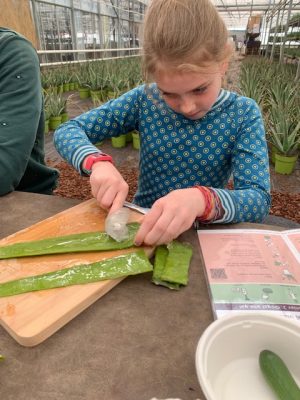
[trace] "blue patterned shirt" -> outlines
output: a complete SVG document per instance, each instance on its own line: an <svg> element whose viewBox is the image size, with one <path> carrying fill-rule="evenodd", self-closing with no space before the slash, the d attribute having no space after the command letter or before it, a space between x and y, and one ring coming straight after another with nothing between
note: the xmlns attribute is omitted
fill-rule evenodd
<svg viewBox="0 0 300 400"><path fill-rule="evenodd" d="M227 223L232 222L259 222L268 214L270 203L269 163L264 128L261 113L258 106L253 100L222 89L212 109L203 117L197 120L190 120L173 110L165 103L155 83L148 86L142 85L126 93L120 97L83 114L59 127L54 136L54 143L60 155L76 168L81 173L81 163L87 155L100 151L93 144L110 137L115 137L137 129L140 134L140 172L137 192L134 199L135 203L144 207L150 207L159 198L176 189L188 188L197 185L210 187L217 192L225 212L223 218L215 222ZM234 190L224 189L230 177L234 178Z"/></svg>

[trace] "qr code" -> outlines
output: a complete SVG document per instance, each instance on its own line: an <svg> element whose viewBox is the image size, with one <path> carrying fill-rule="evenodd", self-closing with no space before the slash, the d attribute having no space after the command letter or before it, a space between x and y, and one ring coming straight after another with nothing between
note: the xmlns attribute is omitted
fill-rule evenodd
<svg viewBox="0 0 300 400"><path fill-rule="evenodd" d="M211 278L214 279L227 279L227 276L224 268L211 268L210 270Z"/></svg>

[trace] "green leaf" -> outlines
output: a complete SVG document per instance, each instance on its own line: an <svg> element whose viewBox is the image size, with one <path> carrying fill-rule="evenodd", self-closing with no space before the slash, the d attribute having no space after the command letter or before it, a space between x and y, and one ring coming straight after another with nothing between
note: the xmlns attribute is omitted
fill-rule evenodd
<svg viewBox="0 0 300 400"><path fill-rule="evenodd" d="M147 272L152 271L152 266L143 250L136 250L138 251L103 260L95 263L79 265L48 273L6 282L0 284L0 297L16 295L28 292L51 289L73 285L85 284L100 281L120 278L125 276L134 275Z"/></svg>
<svg viewBox="0 0 300 400"><path fill-rule="evenodd" d="M188 244L184 244L177 241L173 241L167 246L160 246L156 249L154 265L154 270L152 279L153 283L169 287L171 289L179 289L181 285L187 285L188 281L188 273L190 262L192 255L192 247Z"/></svg>
<svg viewBox="0 0 300 400"><path fill-rule="evenodd" d="M3 246L0 247L0 259L5 259L40 255L79 252L81 252L115 250L132 247L134 244L134 238L139 227L139 223L128 224L129 238L123 241L118 242L113 239L105 232L94 232L82 233L33 241L22 242Z"/></svg>

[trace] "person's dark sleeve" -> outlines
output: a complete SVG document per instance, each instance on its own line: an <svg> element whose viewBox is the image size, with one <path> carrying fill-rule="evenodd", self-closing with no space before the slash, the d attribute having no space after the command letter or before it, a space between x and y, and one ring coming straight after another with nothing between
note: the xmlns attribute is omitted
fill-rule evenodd
<svg viewBox="0 0 300 400"><path fill-rule="evenodd" d="M42 107L42 98L40 76L39 61L35 50L30 43L23 38L13 34L8 34L4 37L1 37L0 42L0 196L15 190L24 174L35 140Z"/></svg>

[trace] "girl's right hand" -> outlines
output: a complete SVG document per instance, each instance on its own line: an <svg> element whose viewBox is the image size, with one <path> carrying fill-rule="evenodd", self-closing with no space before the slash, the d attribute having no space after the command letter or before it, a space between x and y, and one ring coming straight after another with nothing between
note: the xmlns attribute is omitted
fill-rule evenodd
<svg viewBox="0 0 300 400"><path fill-rule="evenodd" d="M102 209L109 210L109 215L123 206L123 204L127 197L129 189L128 185L125 181L122 176L116 168L111 162L105 161L100 161L95 163L92 167L92 172L90 176L90 180L91 190L93 195L99 204Z"/></svg>

